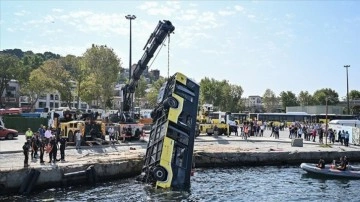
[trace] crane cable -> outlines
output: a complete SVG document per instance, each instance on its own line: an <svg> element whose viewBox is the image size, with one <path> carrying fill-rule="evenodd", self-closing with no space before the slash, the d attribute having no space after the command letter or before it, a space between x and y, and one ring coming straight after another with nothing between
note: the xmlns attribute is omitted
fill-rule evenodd
<svg viewBox="0 0 360 202"><path fill-rule="evenodd" d="M168 33L168 80L169 78L169 74L170 60L170 33Z"/></svg>
<svg viewBox="0 0 360 202"><path fill-rule="evenodd" d="M168 77L169 79L169 74L170 58L170 34L169 32L167 36L168 38ZM162 45L159 49L157 53L149 66L148 68L149 70L156 59L161 50L164 45L165 47L165 44L162 44Z"/></svg>

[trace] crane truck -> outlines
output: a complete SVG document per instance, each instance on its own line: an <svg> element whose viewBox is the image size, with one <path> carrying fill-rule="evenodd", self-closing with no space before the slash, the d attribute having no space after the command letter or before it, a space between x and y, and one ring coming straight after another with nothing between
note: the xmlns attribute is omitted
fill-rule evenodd
<svg viewBox="0 0 360 202"><path fill-rule="evenodd" d="M138 179L142 181L153 185L158 188L177 188L181 189L190 187L190 178L191 174L194 142L196 122L196 110L198 106L199 90L199 85L181 73L176 73L166 81L159 92L157 105L150 114L153 121L150 132L142 173ZM170 21L165 20L159 22L155 29L148 40L144 48L145 52L136 65L129 83L122 88L123 100L122 110L120 113L120 124L129 125L132 129L135 124L133 118L131 108L133 100L132 98L141 75L147 67L147 65L157 49L161 46L164 41L170 34L174 32L175 28Z"/></svg>

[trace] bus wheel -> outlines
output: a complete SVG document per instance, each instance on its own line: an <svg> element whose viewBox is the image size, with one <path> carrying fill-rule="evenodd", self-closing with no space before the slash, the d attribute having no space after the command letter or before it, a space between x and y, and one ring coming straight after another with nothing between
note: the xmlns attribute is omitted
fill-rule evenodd
<svg viewBox="0 0 360 202"><path fill-rule="evenodd" d="M171 107L172 108L177 108L178 106L178 102L175 98L171 97L169 97L165 100L164 105L166 109L167 109Z"/></svg>
<svg viewBox="0 0 360 202"><path fill-rule="evenodd" d="M167 175L166 170L162 167L156 167L155 169L154 167L153 174L156 180L161 181L165 181L167 176L165 175Z"/></svg>

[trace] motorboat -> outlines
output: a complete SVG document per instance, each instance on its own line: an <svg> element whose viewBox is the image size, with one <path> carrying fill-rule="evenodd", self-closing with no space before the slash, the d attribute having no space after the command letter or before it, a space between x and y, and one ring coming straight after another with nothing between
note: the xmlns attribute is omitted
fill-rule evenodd
<svg viewBox="0 0 360 202"><path fill-rule="evenodd" d="M343 171L338 169L332 165L325 165L325 168L320 168L315 165L317 164L306 163L302 163L300 166L302 169L309 173L323 175L327 176L340 177L351 178L356 179L360 179L360 167L350 166L349 165L345 171Z"/></svg>

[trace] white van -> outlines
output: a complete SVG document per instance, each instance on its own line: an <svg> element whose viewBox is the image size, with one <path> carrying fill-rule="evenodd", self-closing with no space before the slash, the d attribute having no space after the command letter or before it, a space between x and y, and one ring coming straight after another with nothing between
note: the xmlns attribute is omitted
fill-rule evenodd
<svg viewBox="0 0 360 202"><path fill-rule="evenodd" d="M329 125L336 125L347 126L356 127L360 128L360 120L359 120L353 119L355 120L331 120L329 123Z"/></svg>

